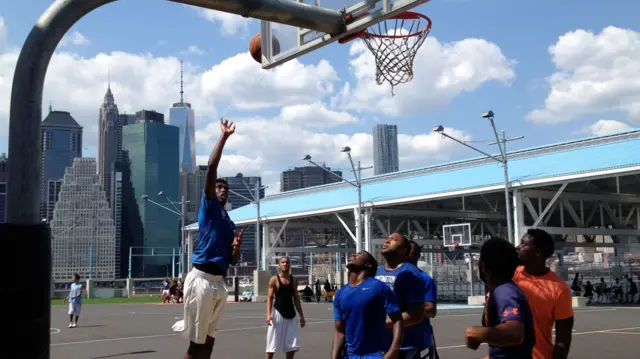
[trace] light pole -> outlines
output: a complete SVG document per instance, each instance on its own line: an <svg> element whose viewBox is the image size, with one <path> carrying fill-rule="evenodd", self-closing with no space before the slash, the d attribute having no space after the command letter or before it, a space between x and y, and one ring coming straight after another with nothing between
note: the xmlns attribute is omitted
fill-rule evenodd
<svg viewBox="0 0 640 359"><path fill-rule="evenodd" d="M364 169L372 168L372 166L363 168L360 161L357 161L357 168L351 156L351 148L347 146L342 149L341 152L346 153L350 162L354 175L355 179L354 181L348 180L334 172L330 171L323 166L321 166L312 160L311 156L307 154L302 158L307 162L344 181L355 187L358 195L358 206L357 215L355 219L356 231L356 253L362 250L362 193L361 171ZM365 250L370 250L370 247Z"/></svg>
<svg viewBox="0 0 640 359"><path fill-rule="evenodd" d="M260 208L260 190L266 188L266 187L257 182L254 188L252 190L249 186L243 179L242 181L243 185L244 185L250 194L252 198L249 198L236 192L230 189L229 192L235 195L255 204L256 206L256 213L255 236L255 256L256 270L261 269L266 270L266 264L264 269L260 266L261 262L260 239L260 215L261 217Z"/></svg>
<svg viewBox="0 0 640 359"><path fill-rule="evenodd" d="M493 131L496 138L496 142L490 143L499 145L501 156L498 157L491 155L486 152L453 137L444 132L444 127L441 125L433 127L432 131L440 134L444 137L448 138L462 145L486 156L502 164L503 166L504 192L506 208L508 239L512 243L514 243L512 225L512 203L510 199L509 190L510 184L508 172L508 163L506 147L507 142L525 138L521 136L507 139L504 131L502 131L502 135L499 136L494 123L494 114L491 110L482 114L481 117L489 120Z"/></svg>
<svg viewBox="0 0 640 359"><path fill-rule="evenodd" d="M181 211L178 211L175 205L163 191L160 191L158 195L167 198L172 206L176 209L175 210L167 207L161 204L150 199L146 194L141 196L141 200L142 199L149 202L170 212L179 216L181 221L181 241L182 239L181 251L183 258L181 259L182 267L182 276L183 280L186 277L188 265L184 265L185 239L185 233L186 205L191 201L186 201L184 196L181 197ZM187 262L189 259L191 251L191 240L187 241ZM175 260L172 258L172 262Z"/></svg>

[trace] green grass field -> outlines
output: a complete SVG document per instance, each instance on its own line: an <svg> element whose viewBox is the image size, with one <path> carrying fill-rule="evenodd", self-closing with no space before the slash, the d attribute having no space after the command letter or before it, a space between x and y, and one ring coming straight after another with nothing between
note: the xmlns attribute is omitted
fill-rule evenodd
<svg viewBox="0 0 640 359"><path fill-rule="evenodd" d="M158 303L162 302L162 297L159 295L152 296L143 296L128 298L103 298L83 299L82 304L105 304L128 303ZM52 305L64 305L63 299L52 299Z"/></svg>

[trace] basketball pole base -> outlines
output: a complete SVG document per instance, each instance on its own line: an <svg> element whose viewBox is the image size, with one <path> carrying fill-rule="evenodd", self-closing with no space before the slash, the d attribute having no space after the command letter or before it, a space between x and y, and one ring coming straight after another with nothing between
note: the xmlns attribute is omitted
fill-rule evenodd
<svg viewBox="0 0 640 359"><path fill-rule="evenodd" d="M51 284L51 244L49 228L47 224L27 225L0 224L0 237L5 258L2 262L2 273L9 276L0 285L0 297L15 301L18 297L23 310L6 310L5 324L9 326L4 333L8 336L2 339L7 343L30 343L21 347L19 357L26 359L48 359L50 354Z"/></svg>

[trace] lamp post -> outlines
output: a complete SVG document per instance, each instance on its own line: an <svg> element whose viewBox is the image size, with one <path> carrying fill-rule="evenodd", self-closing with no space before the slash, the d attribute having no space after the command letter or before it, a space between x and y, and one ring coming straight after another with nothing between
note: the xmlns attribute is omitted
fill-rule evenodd
<svg viewBox="0 0 640 359"><path fill-rule="evenodd" d="M323 166L321 166L312 160L311 156L307 154L302 158L307 162L344 181L356 188L358 199L357 215L355 219L356 231L356 252L362 251L362 189L361 174L362 170L372 168L372 166L366 167L362 167L360 161L357 161L357 167L351 156L351 148L347 146L342 148L341 152L346 153L353 171L355 179L354 181L348 180L334 172L330 171ZM367 251L370 251L370 248L366 248Z"/></svg>
<svg viewBox="0 0 640 359"><path fill-rule="evenodd" d="M230 189L229 192L235 195L255 204L256 206L256 213L255 236L255 257L256 269L266 270L266 264L263 263L263 267L260 266L261 264L260 239L260 215L261 217L260 208L260 190L266 188L266 186L262 186L260 183L256 183L255 187L252 189L243 179L242 182L250 194L252 198L249 198L236 192Z"/></svg>
<svg viewBox="0 0 640 359"><path fill-rule="evenodd" d="M161 204L150 199L146 194L141 196L141 200L142 199L149 202L170 212L179 216L181 221L181 251L183 258L181 259L182 267L182 276L183 280L186 277L188 265L184 265L185 241L185 230L186 208L186 204L191 201L186 201L184 196L181 197L181 208L180 212L175 205L165 193L161 190L157 195L167 198L172 206L176 209L175 210L167 207ZM187 241L187 262L189 259L189 255L191 252L191 240ZM172 263L174 260L172 257Z"/></svg>
<svg viewBox="0 0 640 359"><path fill-rule="evenodd" d="M441 125L433 127L432 131L440 134L444 137L448 138L462 145L486 156L491 159L495 160L503 165L504 194L505 198L507 223L508 239L511 243L514 243L512 225L512 203L510 199L509 190L510 184L508 172L508 163L506 145L507 142L521 139L525 136L521 136L507 139L504 131L503 130L500 137L496 129L494 119L494 114L491 110L482 114L481 117L487 119L490 123L496 139L496 142L489 143L490 145L497 144L500 149L500 157L498 157L491 155L486 152L453 137L444 132L444 127Z"/></svg>

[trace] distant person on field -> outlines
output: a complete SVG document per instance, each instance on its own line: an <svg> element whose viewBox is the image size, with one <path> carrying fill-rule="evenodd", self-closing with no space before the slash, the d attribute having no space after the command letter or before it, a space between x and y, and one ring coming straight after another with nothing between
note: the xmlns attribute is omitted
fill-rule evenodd
<svg viewBox="0 0 640 359"><path fill-rule="evenodd" d="M593 286L590 281L587 281L585 287L584 293L584 297L588 299L587 304L591 304L592 300L593 300L594 290Z"/></svg>
<svg viewBox="0 0 640 359"><path fill-rule="evenodd" d="M170 289L171 283L169 279L170 278L165 278L162 283L162 289L161 287L162 297L162 302L165 303L170 301Z"/></svg>
<svg viewBox="0 0 640 359"><path fill-rule="evenodd" d="M538 229L529 229L521 239L521 243L517 248L520 261L523 265L517 269L513 279L524 293L533 312L536 335L536 343L533 354L533 359L567 359L570 349L574 319L574 313L572 307L572 297L570 288L563 279L554 273L547 267L546 262L554 253L554 240L546 231ZM553 340L553 330L555 322L555 344Z"/></svg>
<svg viewBox="0 0 640 359"><path fill-rule="evenodd" d="M69 309L68 313L70 322L69 323L69 328L76 328L77 324L81 311L82 298L83 286L79 283L80 277L77 273L73 275L73 282L71 286L69 295L64 299L64 303L69 303Z"/></svg>
<svg viewBox="0 0 640 359"><path fill-rule="evenodd" d="M314 286L316 298L318 303L320 302L322 290L322 287L319 279L317 279Z"/></svg>
<svg viewBox="0 0 640 359"><path fill-rule="evenodd" d="M512 243L500 238L492 238L484 242L480 251L480 258L478 263L480 279L486 284L489 290L482 319L482 327L475 326L467 328L465 335L467 347L473 350L477 350L481 343L487 343L489 347L489 354L484 358L495 359L533 359L533 350L536 340L534 332L533 315L526 298L524 294L512 280L519 263L517 251Z"/></svg>

